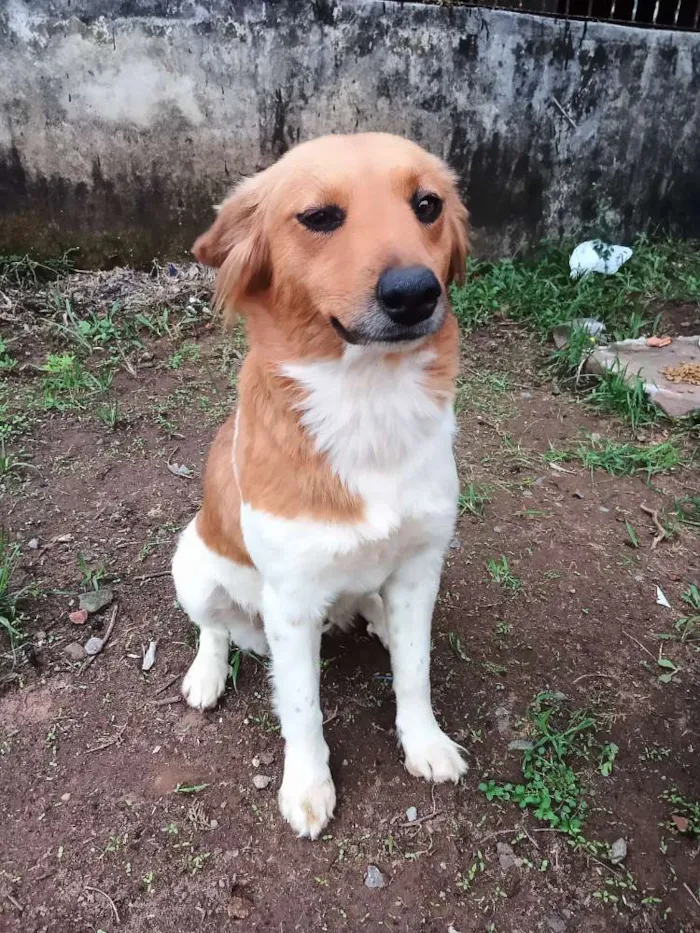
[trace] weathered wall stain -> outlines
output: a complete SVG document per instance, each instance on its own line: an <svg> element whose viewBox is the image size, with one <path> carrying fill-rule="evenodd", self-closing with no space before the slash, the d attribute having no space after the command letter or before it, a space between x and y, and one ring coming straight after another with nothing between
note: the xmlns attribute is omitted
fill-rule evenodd
<svg viewBox="0 0 700 933"><path fill-rule="evenodd" d="M379 129L409 135L452 163L471 209L479 252L494 255L528 248L542 238L599 233L623 240L646 228L700 237L700 37L451 6L353 0L167 0L3 0L0 17L0 250L33 248L47 254L78 244L83 263L140 262L185 251L212 215L212 206L239 177L266 166L297 142L323 133Z"/></svg>

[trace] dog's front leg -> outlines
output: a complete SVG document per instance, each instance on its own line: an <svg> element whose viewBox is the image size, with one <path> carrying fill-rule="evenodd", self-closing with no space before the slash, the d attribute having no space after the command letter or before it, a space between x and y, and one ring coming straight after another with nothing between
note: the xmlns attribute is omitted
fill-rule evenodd
<svg viewBox="0 0 700 933"><path fill-rule="evenodd" d="M382 591L387 618L388 637L397 707L397 732L405 754L405 766L411 774L435 782L456 781L468 770L458 747L438 726L431 705L429 666L432 616L442 568L442 551L430 549L422 552L401 566L386 582Z"/></svg>
<svg viewBox="0 0 700 933"><path fill-rule="evenodd" d="M275 701L285 743L285 758L283 779L278 798L281 813L300 836L317 837L333 815L336 799L334 786L328 763L329 753L324 737L320 699L320 642L326 602L310 600L307 592L302 600L298 594L278 591L267 586L263 590L263 620L271 654Z"/></svg>

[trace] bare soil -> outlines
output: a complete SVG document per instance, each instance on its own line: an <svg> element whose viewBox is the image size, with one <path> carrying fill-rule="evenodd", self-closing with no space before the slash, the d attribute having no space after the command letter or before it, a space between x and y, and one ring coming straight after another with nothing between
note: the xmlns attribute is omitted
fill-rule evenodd
<svg viewBox="0 0 700 933"><path fill-rule="evenodd" d="M498 320L464 340L457 455L463 483L488 484L492 493L481 517L465 511L450 550L434 622L434 706L445 728L466 747L471 771L458 787L428 786L405 773L397 747L388 655L362 629L325 643L322 699L339 802L335 818L319 842L296 840L275 806L283 753L264 665L244 656L237 683L215 711L200 715L178 702L179 680L194 656L195 634L175 600L167 569L177 533L197 510L202 465L217 426L234 401L238 345L202 315L185 336L199 351L174 360L184 335L148 336L118 371L111 390L120 407L113 430L92 409L42 413L38 366L61 342L42 316L40 300L3 317L2 331L21 365L5 377L11 395L36 399L29 432L16 443L32 466L3 478L2 523L22 549L18 578L34 588L23 604L29 641L14 653L3 643L0 707L0 930L26 933L236 931L275 933L368 930L507 933L700 930L698 840L679 833L662 793L673 787L691 801L700 797L700 655L695 642L657 641L685 611L680 594L700 579L699 529L677 523L674 534L652 550L654 525L641 506L672 512L676 497L699 494L698 468L688 467L647 480L585 472L575 460L551 467L542 457L550 448L567 449L589 432L630 440L625 426L595 415L569 394L555 394L541 371L547 352L514 324ZM526 735L522 716L541 691L562 691L573 708L596 709L603 736L620 747L611 776L589 769L587 837L609 843L624 837L629 851L622 867L573 849L566 837L509 803L489 802L477 786L483 778L519 779L521 753L508 744ZM85 584L77 554L110 576L115 602L80 627L68 619ZM69 659L65 646L102 633L117 606L110 642L88 667ZM491 580L486 564L503 556L521 586L511 590ZM660 645L680 670L669 683L659 682L655 661ZM125 275L95 305L125 297L136 284ZM496 850L505 841L524 862L503 869ZM142 674L142 651L151 639L158 641L155 667ZM378 866L387 882L380 890L364 886L370 864ZM192 477L175 476L167 463L187 466ZM263 790L252 783L260 773L273 779ZM658 585L673 608L656 605ZM663 426L645 438L663 440ZM605 885L610 877L635 887Z"/></svg>

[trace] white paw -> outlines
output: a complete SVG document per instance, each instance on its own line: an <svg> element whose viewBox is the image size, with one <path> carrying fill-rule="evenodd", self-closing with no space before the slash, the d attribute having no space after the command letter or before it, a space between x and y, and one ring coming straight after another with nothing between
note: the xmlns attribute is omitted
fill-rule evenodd
<svg viewBox="0 0 700 933"><path fill-rule="evenodd" d="M329 770L326 765L324 771L310 775L306 771L296 770L289 775L285 767L285 774L278 796L278 803L282 815L300 837L317 838L333 815L336 801L335 787Z"/></svg>
<svg viewBox="0 0 700 933"><path fill-rule="evenodd" d="M208 658L203 658L198 654L185 676L182 685L182 693L188 705L196 709L205 709L214 707L225 689L228 670L227 664L222 665L216 660Z"/></svg>
<svg viewBox="0 0 700 933"><path fill-rule="evenodd" d="M451 781L455 783L468 771L468 766L462 756L460 747L436 726L432 729L414 734L404 732L401 738L405 754L405 767L411 775L436 783Z"/></svg>

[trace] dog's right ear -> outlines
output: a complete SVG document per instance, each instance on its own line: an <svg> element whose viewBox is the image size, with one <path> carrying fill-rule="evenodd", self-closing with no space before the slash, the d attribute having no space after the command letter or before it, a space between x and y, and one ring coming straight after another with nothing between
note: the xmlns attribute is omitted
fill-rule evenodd
<svg viewBox="0 0 700 933"><path fill-rule="evenodd" d="M246 301L269 286L271 279L269 248L263 228L264 194L266 187L265 171L240 183L218 209L218 215L211 228L197 239L191 251L199 262L218 269L215 290L215 305L218 310L223 310L227 318L233 319L237 313L245 311Z"/></svg>

